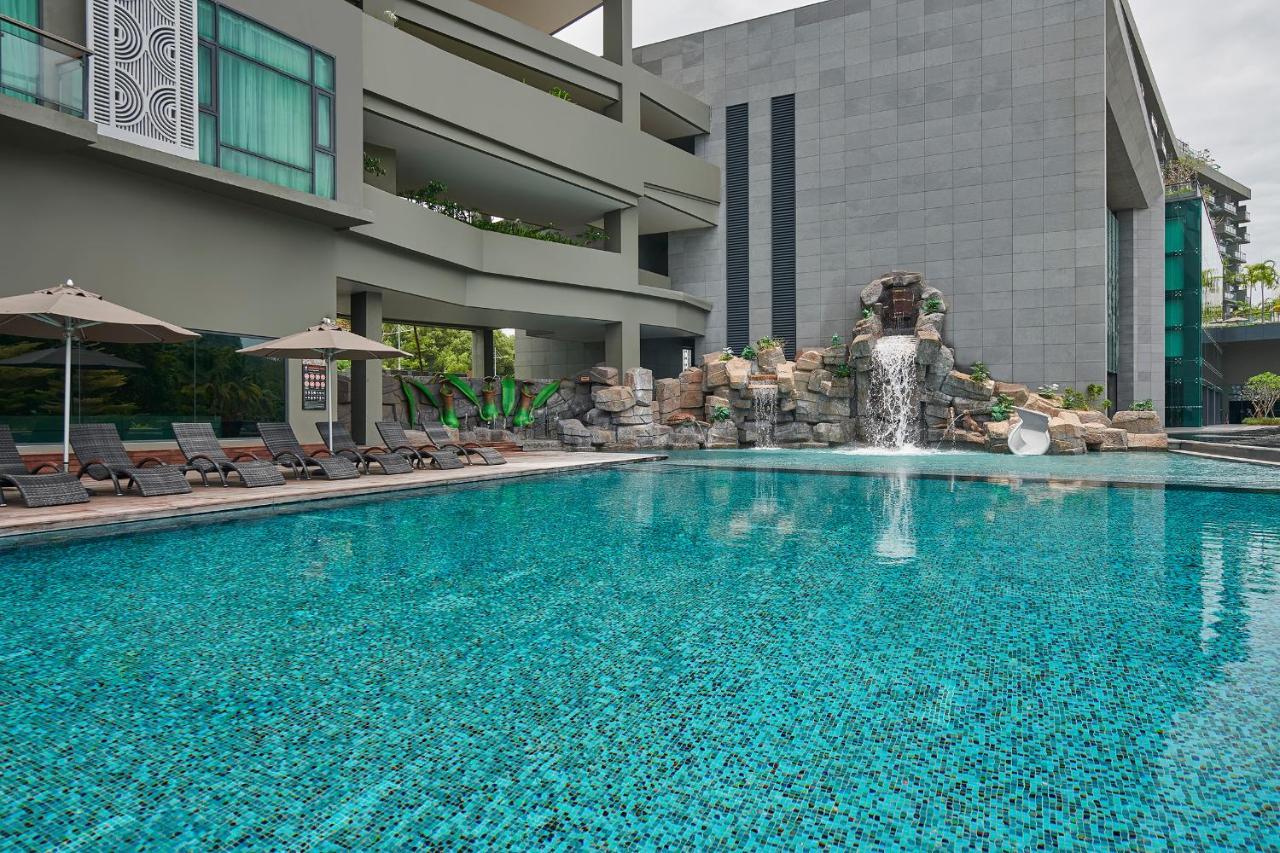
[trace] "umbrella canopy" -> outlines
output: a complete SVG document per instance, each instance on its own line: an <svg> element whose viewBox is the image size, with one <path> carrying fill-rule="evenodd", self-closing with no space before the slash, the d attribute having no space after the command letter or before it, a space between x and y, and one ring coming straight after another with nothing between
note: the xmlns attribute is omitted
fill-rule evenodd
<svg viewBox="0 0 1280 853"><path fill-rule="evenodd" d="M71 398L72 344L75 339L119 343L175 343L200 337L197 333L109 302L98 294L75 287L71 280L65 284L23 295L0 298L0 334L29 337L62 339L64 343L64 425L63 470L69 469Z"/></svg>
<svg viewBox="0 0 1280 853"><path fill-rule="evenodd" d="M74 348L73 353L73 366L88 370L128 370L141 369L143 365L98 350L79 348ZM65 361L65 351L60 348L46 348L25 353L18 356L0 361L0 367L31 368L63 368Z"/></svg>
<svg viewBox="0 0 1280 853"><path fill-rule="evenodd" d="M412 357L408 353L381 343L344 330L326 318L320 324L305 331L238 350L242 354L248 354L271 358L306 358L323 357L326 363L326 408L329 436L328 444L332 446L333 407L332 364L335 359L360 360L377 360Z"/></svg>
<svg viewBox="0 0 1280 853"><path fill-rule="evenodd" d="M272 358L299 358L324 357L328 359L375 360L412 357L407 353L382 343L349 332L326 320L320 324L305 331L239 350L240 353Z"/></svg>
<svg viewBox="0 0 1280 853"><path fill-rule="evenodd" d="M100 295L77 287L70 280L66 284L18 296L0 298L0 334L29 337L63 339L69 330L80 340L119 343L175 343L200 337L196 333L107 301Z"/></svg>

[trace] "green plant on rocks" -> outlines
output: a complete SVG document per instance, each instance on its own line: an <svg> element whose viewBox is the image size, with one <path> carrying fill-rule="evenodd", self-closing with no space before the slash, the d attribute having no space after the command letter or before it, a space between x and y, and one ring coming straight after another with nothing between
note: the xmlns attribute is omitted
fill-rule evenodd
<svg viewBox="0 0 1280 853"><path fill-rule="evenodd" d="M1134 402L1131 406L1131 411L1154 411L1154 405L1152 399L1146 399L1148 400Z"/></svg>
<svg viewBox="0 0 1280 853"><path fill-rule="evenodd" d="M993 421L1000 422L1008 421L1012 414L1014 408L1012 399L1008 396L1004 394L1000 394L992 407L991 416Z"/></svg>
<svg viewBox="0 0 1280 853"><path fill-rule="evenodd" d="M846 364L840 364L831 368L831 373L838 378L849 378L851 375L851 368Z"/></svg>
<svg viewBox="0 0 1280 853"><path fill-rule="evenodd" d="M1074 411L1084 411L1090 409L1086 395L1069 386L1063 390L1061 396L1062 401L1061 408Z"/></svg>
<svg viewBox="0 0 1280 853"><path fill-rule="evenodd" d="M732 417L732 412L730 408L726 406L717 406L712 413L712 421L718 423L730 420Z"/></svg>
<svg viewBox="0 0 1280 853"><path fill-rule="evenodd" d="M784 345L784 341L768 336L762 336L756 343L755 347L757 351L762 351L771 349L780 348Z"/></svg>
<svg viewBox="0 0 1280 853"><path fill-rule="evenodd" d="M933 296L925 300L924 305L925 313L932 314L941 312L943 307L943 302L939 297Z"/></svg>
<svg viewBox="0 0 1280 853"><path fill-rule="evenodd" d="M831 347L837 347L842 346L842 337L836 333L831 336Z"/></svg>
<svg viewBox="0 0 1280 853"><path fill-rule="evenodd" d="M1104 399L1105 388L1101 385L1095 383L1087 386L1086 391L1086 403L1088 408L1105 413L1113 406L1112 402L1108 399Z"/></svg>
<svg viewBox="0 0 1280 853"><path fill-rule="evenodd" d="M977 382L985 382L991 379L991 375L987 366L982 361L973 363L970 371L970 375L973 380Z"/></svg>
<svg viewBox="0 0 1280 853"><path fill-rule="evenodd" d="M722 350L719 361L724 362L732 360L735 356L735 355L731 347L726 347Z"/></svg>
<svg viewBox="0 0 1280 853"><path fill-rule="evenodd" d="M757 351L749 345L742 349L741 357L749 361L754 361L757 356Z"/></svg>

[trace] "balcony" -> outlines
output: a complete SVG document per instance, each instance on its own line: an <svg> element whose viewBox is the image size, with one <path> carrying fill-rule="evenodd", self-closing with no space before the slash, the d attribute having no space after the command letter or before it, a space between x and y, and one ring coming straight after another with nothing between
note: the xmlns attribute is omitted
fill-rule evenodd
<svg viewBox="0 0 1280 853"><path fill-rule="evenodd" d="M91 52L82 46L7 16L0 14L0 94L84 119L87 100L87 71Z"/></svg>

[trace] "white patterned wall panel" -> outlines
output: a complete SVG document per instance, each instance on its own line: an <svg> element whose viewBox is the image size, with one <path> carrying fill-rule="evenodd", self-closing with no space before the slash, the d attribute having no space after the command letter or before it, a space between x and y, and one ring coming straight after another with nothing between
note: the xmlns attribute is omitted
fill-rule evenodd
<svg viewBox="0 0 1280 853"><path fill-rule="evenodd" d="M94 52L90 74L90 118L98 124L101 133L192 159L198 159L198 107L197 18L196 0L87 0L89 48Z"/></svg>

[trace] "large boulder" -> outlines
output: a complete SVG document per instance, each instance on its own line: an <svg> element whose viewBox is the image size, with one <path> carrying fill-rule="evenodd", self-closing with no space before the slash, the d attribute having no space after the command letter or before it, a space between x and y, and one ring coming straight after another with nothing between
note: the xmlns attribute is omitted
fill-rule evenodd
<svg viewBox="0 0 1280 853"><path fill-rule="evenodd" d="M955 364L954 354L951 348L942 345L934 364L928 367L924 381L925 387L931 390L941 391Z"/></svg>
<svg viewBox="0 0 1280 853"><path fill-rule="evenodd" d="M1052 439L1082 438L1084 433L1083 427L1076 418L1071 417L1071 413L1064 412L1059 416L1051 417L1049 421L1049 433Z"/></svg>
<svg viewBox="0 0 1280 853"><path fill-rule="evenodd" d="M592 390L592 401L595 407L603 411L617 413L631 408L636 405L636 394L632 388L624 386L606 386Z"/></svg>
<svg viewBox="0 0 1280 853"><path fill-rule="evenodd" d="M588 373L593 384L597 384L611 386L616 386L619 382L619 372L617 368L604 364L598 364L590 369Z"/></svg>
<svg viewBox="0 0 1280 853"><path fill-rule="evenodd" d="M592 432L578 420L574 419L558 421L558 429L561 442L568 446L578 448L590 448L592 443Z"/></svg>
<svg viewBox="0 0 1280 853"><path fill-rule="evenodd" d="M811 441L813 437L813 428L808 424L800 421L775 425L774 440L780 444L793 444Z"/></svg>
<svg viewBox="0 0 1280 853"><path fill-rule="evenodd" d="M834 377L830 372L824 369L815 369L810 375L806 386L808 391L812 393L820 393L824 382L831 382Z"/></svg>
<svg viewBox="0 0 1280 853"><path fill-rule="evenodd" d="M1031 395L1029 388L1025 385L1021 384L1005 383L996 381L995 392L997 396L1003 395L1009 397L1015 406L1025 406Z"/></svg>
<svg viewBox="0 0 1280 853"><path fill-rule="evenodd" d="M732 388L739 390L745 390L749 384L751 372L751 363L745 359L736 357L725 363L728 380L727 384Z"/></svg>
<svg viewBox="0 0 1280 853"><path fill-rule="evenodd" d="M704 369L703 387L707 390L719 387L726 386L730 384L728 368L729 361L716 361L708 364Z"/></svg>
<svg viewBox="0 0 1280 853"><path fill-rule="evenodd" d="M697 387L701 389L704 377L704 372L703 368L691 367L682 371L678 378L682 387Z"/></svg>
<svg viewBox="0 0 1280 853"><path fill-rule="evenodd" d="M704 405L705 395L703 391L699 388L685 388L681 393L679 399L679 408L684 409L695 409L700 408Z"/></svg>
<svg viewBox="0 0 1280 853"><path fill-rule="evenodd" d="M885 279L876 279L863 288L860 294L860 301L864 307L870 307L879 302L883 294L885 283Z"/></svg>
<svg viewBox="0 0 1280 853"><path fill-rule="evenodd" d="M1102 441L1099 449L1104 452L1124 451L1128 450L1128 441L1129 435L1125 430L1111 427L1102 428Z"/></svg>
<svg viewBox="0 0 1280 853"><path fill-rule="evenodd" d="M1037 394L1030 394L1022 407L1047 415L1051 417L1056 416L1063 410L1048 400Z"/></svg>
<svg viewBox="0 0 1280 853"><path fill-rule="evenodd" d="M794 393L796 387L794 365L790 362L784 362L776 366L775 371L777 385L779 394L784 395L790 395Z"/></svg>
<svg viewBox="0 0 1280 853"><path fill-rule="evenodd" d="M987 450L997 453L1009 453L1008 439L1012 424L1008 421L993 421L985 424Z"/></svg>
<svg viewBox="0 0 1280 853"><path fill-rule="evenodd" d="M651 370L640 367L634 367L626 370L624 381L625 385L637 391L653 391L655 386L653 374Z"/></svg>
<svg viewBox="0 0 1280 853"><path fill-rule="evenodd" d="M799 354L796 361L795 368L796 371L812 371L821 368L823 363L823 354L821 350L807 350Z"/></svg>
<svg viewBox="0 0 1280 853"><path fill-rule="evenodd" d="M726 448L735 448L739 446L737 425L731 420L711 423L711 425L707 431L706 444L707 449Z"/></svg>
<svg viewBox="0 0 1280 853"><path fill-rule="evenodd" d="M818 405L818 413L821 419L838 418L850 418L850 402L848 398L827 398L820 401Z"/></svg>
<svg viewBox="0 0 1280 853"><path fill-rule="evenodd" d="M840 346L833 346L823 350L823 364L828 367L841 365L846 363L847 359L847 355L844 348Z"/></svg>
<svg viewBox="0 0 1280 853"><path fill-rule="evenodd" d="M654 399L660 403L673 400L678 400L681 393L681 385L680 381L676 379L667 378L656 381L654 389Z"/></svg>
<svg viewBox="0 0 1280 853"><path fill-rule="evenodd" d="M1120 411L1113 417L1111 425L1115 428L1123 429L1130 434L1154 434L1163 432L1158 416L1154 411Z"/></svg>
<svg viewBox="0 0 1280 853"><path fill-rule="evenodd" d="M851 346L850 355L854 360L870 357L874 349L875 339L872 335L866 334L856 336Z"/></svg>
<svg viewBox="0 0 1280 853"><path fill-rule="evenodd" d="M937 330L930 328L923 328L917 331L917 341L916 362L927 367L936 363L938 359L942 345L941 337Z"/></svg>
<svg viewBox="0 0 1280 853"><path fill-rule="evenodd" d="M1076 413L1082 424L1091 424L1106 427L1110 427L1111 423L1110 419L1102 412L1092 410L1076 411Z"/></svg>
<svg viewBox="0 0 1280 853"><path fill-rule="evenodd" d="M1167 451L1169 447L1168 435L1161 433L1135 433L1129 432L1127 436L1127 446L1130 451Z"/></svg>
<svg viewBox="0 0 1280 853"><path fill-rule="evenodd" d="M823 422L815 424L812 428L812 436L815 441L824 442L828 444L843 444L847 442L848 438L844 424L840 423Z"/></svg>
<svg viewBox="0 0 1280 853"><path fill-rule="evenodd" d="M772 347L757 352L757 363L762 372L769 373L775 372L778 366L786 361L785 353L782 347Z"/></svg>
<svg viewBox="0 0 1280 853"><path fill-rule="evenodd" d="M948 374L941 387L942 392L954 397L963 397L976 400L983 400L990 399L995 393L995 383L990 380L981 381L975 380L971 375L953 369Z"/></svg>
<svg viewBox="0 0 1280 853"><path fill-rule="evenodd" d="M654 420L653 408L648 407L636 406L618 413L613 416L614 423L621 426L632 426L652 424Z"/></svg>

